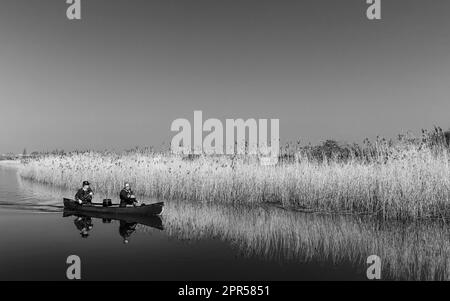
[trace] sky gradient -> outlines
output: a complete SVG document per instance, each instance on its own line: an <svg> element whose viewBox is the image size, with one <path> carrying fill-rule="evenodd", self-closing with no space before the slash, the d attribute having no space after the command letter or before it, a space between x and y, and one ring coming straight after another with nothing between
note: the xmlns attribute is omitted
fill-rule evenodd
<svg viewBox="0 0 450 301"><path fill-rule="evenodd" d="M280 141L300 140L304 143L315 143L331 138L342 141L356 142L379 135L389 137L410 130L414 132L439 125L446 129L450 127L450 0L410 0L382 1L382 21L370 21L365 18L366 0L283 0L279 1L253 0L82 0L82 21L68 21L65 14L67 6L63 0L1 0L0 16L0 153L53 149L128 149L133 147L168 144L174 134L170 130L171 121L178 118L189 118L193 123L193 110L202 110L205 118L280 118Z"/></svg>

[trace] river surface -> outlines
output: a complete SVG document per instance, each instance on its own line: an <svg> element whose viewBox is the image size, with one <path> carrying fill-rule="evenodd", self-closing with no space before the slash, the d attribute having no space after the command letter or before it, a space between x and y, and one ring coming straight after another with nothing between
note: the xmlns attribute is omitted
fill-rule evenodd
<svg viewBox="0 0 450 301"><path fill-rule="evenodd" d="M151 219L135 223L113 220L63 215L62 197L72 197L74 192L25 181L17 175L17 166L0 164L0 228L2 233L0 247L0 280L66 280L67 257L75 254L81 259L81 279L86 280L343 280L367 280L367 258L371 255L377 255L381 260L381 280L450 280L450 227L443 221L434 221L388 222L369 217L301 213L272 206L242 206L180 202L168 202L160 219Z"/></svg>

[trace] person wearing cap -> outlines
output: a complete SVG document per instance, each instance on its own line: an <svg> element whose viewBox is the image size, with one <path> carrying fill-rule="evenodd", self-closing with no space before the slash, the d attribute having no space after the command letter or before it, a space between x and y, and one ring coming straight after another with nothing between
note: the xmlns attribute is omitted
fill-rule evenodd
<svg viewBox="0 0 450 301"><path fill-rule="evenodd" d="M75 196L75 201L76 201L80 204L89 204L92 202L93 192L91 188L90 189L90 184L88 181L84 181L83 183L83 187L78 190Z"/></svg>
<svg viewBox="0 0 450 301"><path fill-rule="evenodd" d="M120 196L119 194L120 200L120 207L125 207L128 205L135 205L138 203L133 192L129 183L127 182L125 182L124 187L120 192Z"/></svg>

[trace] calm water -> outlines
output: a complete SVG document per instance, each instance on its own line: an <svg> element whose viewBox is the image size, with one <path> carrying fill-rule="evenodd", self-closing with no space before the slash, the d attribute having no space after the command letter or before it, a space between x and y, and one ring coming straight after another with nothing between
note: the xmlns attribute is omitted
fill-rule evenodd
<svg viewBox="0 0 450 301"><path fill-rule="evenodd" d="M73 216L63 217L62 198L72 196L74 192L57 189L24 181L17 176L15 167L0 166L0 226L2 230L0 249L0 280L66 280L67 256L74 254L81 258L82 279L87 280L366 280L367 257L376 253L382 260L382 279L429 279L448 280L450 276L450 228L442 221L400 222L383 222L376 219L351 216L338 216L300 213L269 206L252 207L191 203L168 202L160 220L143 221L144 224L127 224L123 222L98 219L84 220ZM81 236L79 226L84 223L93 225L86 238ZM129 243L124 245L124 236L128 238Z"/></svg>

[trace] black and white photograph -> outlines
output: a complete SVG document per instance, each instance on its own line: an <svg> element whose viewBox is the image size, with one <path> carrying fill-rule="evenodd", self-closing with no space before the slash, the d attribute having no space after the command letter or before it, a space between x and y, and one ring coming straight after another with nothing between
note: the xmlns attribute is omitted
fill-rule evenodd
<svg viewBox="0 0 450 301"><path fill-rule="evenodd" d="M271 296L275 283L332 282L450 281L450 2L446 0L89 0L0 0L0 244L0 282L83 282L140 283L178 283L168 296Z"/></svg>

